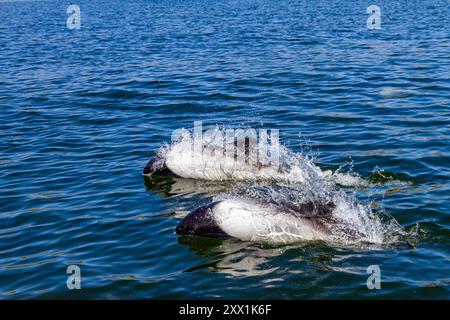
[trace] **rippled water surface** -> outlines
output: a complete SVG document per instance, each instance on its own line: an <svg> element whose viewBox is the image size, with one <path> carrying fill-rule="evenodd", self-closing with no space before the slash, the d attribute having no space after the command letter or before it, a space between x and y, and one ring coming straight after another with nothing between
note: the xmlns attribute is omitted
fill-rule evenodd
<svg viewBox="0 0 450 320"><path fill-rule="evenodd" d="M367 30L367 8L374 1L244 1L73 1L81 7L81 30L68 30L66 7L74 2L50 1L0 1L0 299L44 298L288 298L449 298L450 190L450 93L449 1L375 1L382 11L381 30ZM169 142L172 131L182 127L191 128L195 120L202 120L204 127L219 125L279 128L281 142L296 153L308 146L319 168L335 170L341 166L372 183L367 186L341 186L361 202L386 211L414 236L415 249L339 247L320 242L278 246L205 238L178 237L173 231L182 213L206 203L223 190L216 183L210 188L198 181L156 186L142 177L143 166L163 142ZM68 290L66 268L74 263L82 269L82 290ZM368 290L366 286L368 265L381 266L381 290Z"/></svg>

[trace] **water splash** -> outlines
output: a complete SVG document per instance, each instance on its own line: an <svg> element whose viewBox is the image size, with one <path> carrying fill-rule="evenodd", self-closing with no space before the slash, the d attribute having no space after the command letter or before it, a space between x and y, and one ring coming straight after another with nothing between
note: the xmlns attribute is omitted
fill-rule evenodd
<svg viewBox="0 0 450 320"><path fill-rule="evenodd" d="M325 179L330 180L339 185L349 187L368 187L388 185L410 185L410 181L400 180L393 174L383 175L383 170L376 167L369 177L365 178L353 171L353 165L346 163L340 166L335 170L322 170L315 162L317 155L312 153L310 146L302 146L301 151L297 153L280 144L278 150L278 160L276 165L262 165L259 158L257 163L253 164L237 161L235 157L231 158L224 157L226 146L214 140L204 141L202 148L195 148L191 133L188 129L183 129L181 134L172 144L163 144L157 152L156 157L155 167L166 165L177 175L183 178L218 181L267 181L308 184L318 179ZM215 132L224 137L226 129L216 126L212 133L213 137ZM351 167L347 173L342 170L347 166ZM235 144L239 145L238 141L239 137L235 137Z"/></svg>
<svg viewBox="0 0 450 320"><path fill-rule="evenodd" d="M382 208L375 211L370 204L360 204L354 194L345 191L338 186L364 187L389 181L396 183L400 182L385 177L381 182L367 180L354 173L350 165L350 172L342 172L342 166L335 170L323 170L314 163L315 158L309 154L302 152L297 154L281 144L279 148L280 154L279 167L266 169L246 163L240 164L240 168L232 167L219 161L224 159L217 156L218 152L205 155L196 154L193 149L189 133L186 129L186 134L180 136L178 140L171 144L162 146L157 153L159 163L174 168L175 173L185 178L224 181L235 181L232 188L213 197L215 201L227 199L257 199L274 203L299 205L306 202L323 201L334 203L336 207L333 211L334 222L330 227L332 231L325 241L340 245L379 246L394 244L398 242L407 243L414 237L413 231L408 232L391 216ZM263 242L272 243L292 243L299 240L286 230L274 227L267 235ZM215 150L221 150L219 145L214 145ZM382 174L382 170L376 169L375 173ZM212 145L203 145L205 149Z"/></svg>

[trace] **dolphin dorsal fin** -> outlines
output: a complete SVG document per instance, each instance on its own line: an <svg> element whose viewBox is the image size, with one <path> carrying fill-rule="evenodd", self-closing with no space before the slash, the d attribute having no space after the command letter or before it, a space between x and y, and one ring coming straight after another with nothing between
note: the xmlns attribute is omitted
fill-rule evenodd
<svg viewBox="0 0 450 320"><path fill-rule="evenodd" d="M336 206L333 202L313 201L309 201L304 203L298 204L287 203L282 205L287 207L295 213L299 215L304 218L320 218L331 217L333 211Z"/></svg>

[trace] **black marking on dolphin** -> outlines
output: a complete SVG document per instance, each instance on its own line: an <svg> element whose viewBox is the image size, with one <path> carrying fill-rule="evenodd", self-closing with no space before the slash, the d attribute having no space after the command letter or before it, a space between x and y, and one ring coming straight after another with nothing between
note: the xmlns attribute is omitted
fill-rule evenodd
<svg viewBox="0 0 450 320"><path fill-rule="evenodd" d="M284 208L288 212L295 215L299 215L303 218L309 218L313 219L320 218L327 218L325 217L331 218L333 210L334 210L336 206L333 202L311 201L307 201L309 202L299 204L287 203L288 202L282 203L275 203Z"/></svg>
<svg viewBox="0 0 450 320"><path fill-rule="evenodd" d="M155 157L150 160L144 167L143 172L144 175L167 176L174 177L179 177L169 169L163 159L159 157Z"/></svg>
<svg viewBox="0 0 450 320"><path fill-rule="evenodd" d="M214 208L218 202L214 202L212 203L198 208L189 213L178 225L176 228L176 232L179 234L190 235L207 236L218 237L229 237L216 223L214 217Z"/></svg>

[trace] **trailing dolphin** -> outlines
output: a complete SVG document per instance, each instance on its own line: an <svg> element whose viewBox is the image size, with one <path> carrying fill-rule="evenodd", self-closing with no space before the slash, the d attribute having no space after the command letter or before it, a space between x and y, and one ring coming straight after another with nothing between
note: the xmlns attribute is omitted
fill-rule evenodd
<svg viewBox="0 0 450 320"><path fill-rule="evenodd" d="M162 149L144 166L143 174L147 176L169 176L182 178L221 181L258 180L262 181L266 180L304 183L308 179L323 175L322 171L311 162L289 153L280 146L278 157L267 158L257 153L256 159L251 140L246 140L242 142L235 141L233 145L234 153L227 156L226 148L205 144L197 151L193 150L192 143L188 140L179 142Z"/></svg>
<svg viewBox="0 0 450 320"><path fill-rule="evenodd" d="M358 185L367 185L367 181L357 176L327 170L323 171L313 163L311 159L290 151L281 144L277 150L278 157L266 158L258 153L258 157L250 156L253 149L254 143L247 139L243 142L237 141L233 143L234 155L227 156L226 148L205 143L200 150L195 151L189 139L161 148L156 154L143 168L143 176L158 176L183 178L214 181L271 181L302 184L323 179L331 180L341 185L353 186ZM245 155L239 158L238 155Z"/></svg>

